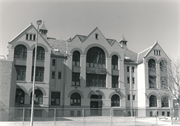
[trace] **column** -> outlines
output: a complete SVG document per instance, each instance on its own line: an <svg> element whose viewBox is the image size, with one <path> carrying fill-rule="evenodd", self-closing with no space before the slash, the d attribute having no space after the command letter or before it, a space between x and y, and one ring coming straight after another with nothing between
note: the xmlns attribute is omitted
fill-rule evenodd
<svg viewBox="0 0 180 126"><path fill-rule="evenodd" d="M129 78L130 82L129 80L130 84L130 100L131 112L131 116L133 116L133 96L132 83L132 66L129 66L129 71L130 75Z"/></svg>
<svg viewBox="0 0 180 126"><path fill-rule="evenodd" d="M26 81L30 83L31 83L32 73L32 67L34 59L33 58L33 51L27 51L27 55L26 64Z"/></svg>
<svg viewBox="0 0 180 126"><path fill-rule="evenodd" d="M80 75L81 77L80 84L82 87L86 87L86 55L81 55L80 60L81 71Z"/></svg>
<svg viewBox="0 0 180 126"><path fill-rule="evenodd" d="M118 63L119 77L119 88L123 88L124 90L124 62L121 58L120 60L119 58Z"/></svg>
<svg viewBox="0 0 180 126"><path fill-rule="evenodd" d="M161 86L160 81L160 70L159 63L156 63L156 88L159 89L160 89Z"/></svg>
<svg viewBox="0 0 180 126"><path fill-rule="evenodd" d="M111 63L111 58L106 58L106 64L107 74L106 78L107 76L106 81L106 86L107 88L111 88L112 86L112 70L111 66L112 68Z"/></svg>
<svg viewBox="0 0 180 126"><path fill-rule="evenodd" d="M50 76L51 72L50 71L50 61L51 63L50 53L49 52L45 52L45 56L44 67L44 81L45 83L49 83L50 81Z"/></svg>

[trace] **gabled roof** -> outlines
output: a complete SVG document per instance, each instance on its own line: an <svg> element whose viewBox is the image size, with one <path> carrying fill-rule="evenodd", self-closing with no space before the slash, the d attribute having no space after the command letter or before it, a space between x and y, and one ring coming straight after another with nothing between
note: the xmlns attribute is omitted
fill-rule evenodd
<svg viewBox="0 0 180 126"><path fill-rule="evenodd" d="M127 41L124 37L124 35L122 35L122 38L120 42L127 42Z"/></svg>
<svg viewBox="0 0 180 126"><path fill-rule="evenodd" d="M79 38L82 43L86 38L88 36L81 35L77 35Z"/></svg>
<svg viewBox="0 0 180 126"><path fill-rule="evenodd" d="M32 23L28 26L16 36L11 40L10 41L9 43L11 43L19 38L20 38L21 35L23 35L23 33L27 32L29 30L33 27L35 28Z"/></svg>
<svg viewBox="0 0 180 126"><path fill-rule="evenodd" d="M153 46L150 47L139 53L138 54L137 63L142 63L143 62L143 58L146 58L149 54L156 46L157 45L159 45L159 46L164 53L169 59L170 61L170 58L169 58L161 47L158 43L159 42L155 42L153 45Z"/></svg>
<svg viewBox="0 0 180 126"><path fill-rule="evenodd" d="M34 28L36 31L37 34L37 30L32 23L27 27L14 38L9 42L9 44L15 41L21 37L23 36L21 35L23 35L27 32L32 28ZM50 46L46 39L38 32L38 33L45 42Z"/></svg>

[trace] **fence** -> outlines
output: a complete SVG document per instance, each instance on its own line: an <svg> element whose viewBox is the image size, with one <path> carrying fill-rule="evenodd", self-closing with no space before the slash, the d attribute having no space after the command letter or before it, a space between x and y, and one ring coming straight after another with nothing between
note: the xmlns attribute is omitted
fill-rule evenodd
<svg viewBox="0 0 180 126"><path fill-rule="evenodd" d="M177 121L175 120L178 115L178 110L164 109L130 109L108 108L92 108L94 109L88 108L36 108L34 110L34 117L33 119L34 123L39 125L44 123L48 126L48 124L52 126L52 125L56 126L60 125L77 126L81 125L82 126L95 126L93 125L100 126L128 126L141 125L145 126L161 124L163 125L167 123L172 123L171 120L171 115L175 117L173 123L177 123ZM11 122L12 126L12 122L17 123L21 126L24 126L29 125L31 114L31 108L1 108L0 111L0 125L6 123ZM169 120L167 121L162 122L164 121L159 120L158 116L161 117L165 117Z"/></svg>

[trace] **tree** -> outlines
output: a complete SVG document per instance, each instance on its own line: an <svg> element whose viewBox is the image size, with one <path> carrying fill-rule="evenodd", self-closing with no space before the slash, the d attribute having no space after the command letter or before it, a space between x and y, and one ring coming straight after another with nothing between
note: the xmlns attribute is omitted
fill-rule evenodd
<svg viewBox="0 0 180 126"><path fill-rule="evenodd" d="M167 78L167 91L168 89L171 94L172 98L176 100L178 104L178 111L179 119L178 119L180 123L180 58L178 59L177 60L173 62L173 61L170 63L169 64L165 62L160 62L163 63L159 65L163 67L161 68L160 66L161 71L162 71L166 72Z"/></svg>

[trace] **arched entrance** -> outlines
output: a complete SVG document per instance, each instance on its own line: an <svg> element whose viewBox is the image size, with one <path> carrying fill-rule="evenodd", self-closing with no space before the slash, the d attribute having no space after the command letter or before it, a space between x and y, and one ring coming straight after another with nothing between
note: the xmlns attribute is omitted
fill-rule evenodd
<svg viewBox="0 0 180 126"><path fill-rule="evenodd" d="M90 98L90 104L91 112L91 116L101 116L102 114L102 95L100 95L92 94Z"/></svg>

